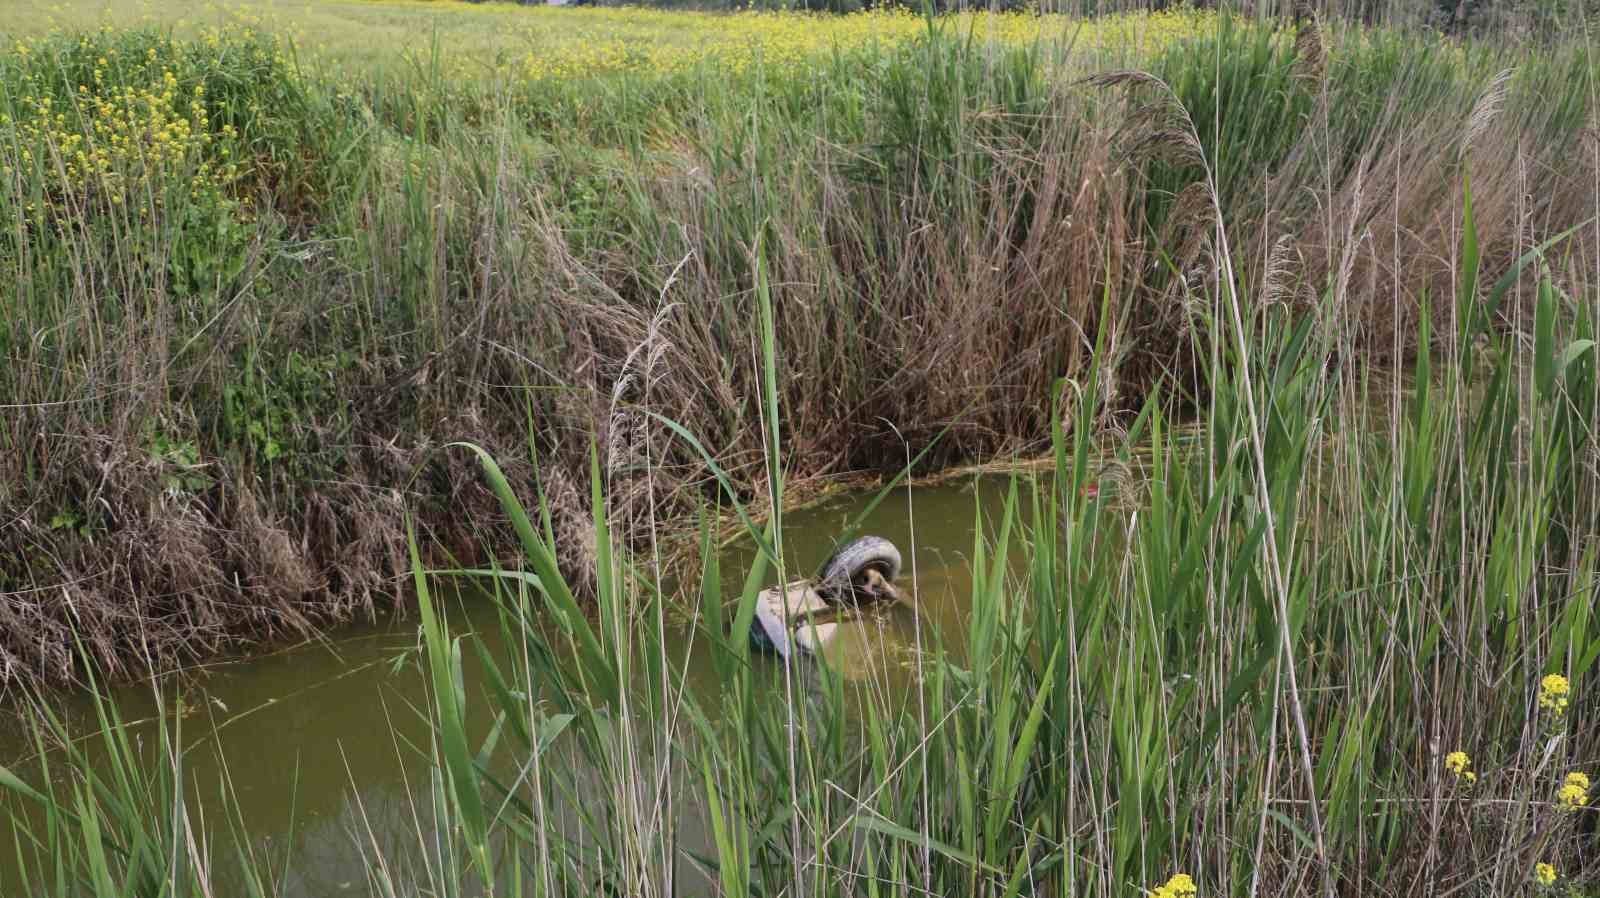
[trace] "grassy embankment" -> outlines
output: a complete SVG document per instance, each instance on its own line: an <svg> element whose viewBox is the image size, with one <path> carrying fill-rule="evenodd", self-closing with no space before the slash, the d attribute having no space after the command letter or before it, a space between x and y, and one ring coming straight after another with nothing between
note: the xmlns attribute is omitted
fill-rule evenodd
<svg viewBox="0 0 1600 898"><path fill-rule="evenodd" d="M1596 419L1593 65L1581 39L1520 51L1332 29L1299 45L1256 27L1196 19L1194 35L1117 58L940 38L841 50L816 62L583 80L446 79L435 66L313 78L260 36L234 32L176 43L138 32L46 40L3 59L5 316L0 469L4 660L12 670L64 672L73 627L98 665L122 671L132 646L163 664L230 639L351 614L413 567L436 688L435 798L414 857L372 858L370 893L570 892L665 893L674 867L702 863L724 893L1129 894L1192 874L1205 895L1375 892L1505 894L1534 890L1541 862L1565 890L1594 854L1593 818L1571 773L1595 772ZM720 608L722 573L708 559L696 608L722 670L715 690L679 691L657 594L635 566L664 516L713 495L777 507L791 478L854 467L891 468L943 431L932 464L1029 448L1054 450L1057 486L1019 493L1033 524L990 523L1028 573L975 544L974 626L914 663L924 689L847 715L837 682L784 667L785 704L754 700L772 669L720 634L749 610ZM143 774L125 730L107 719L113 772L58 756L46 818L11 853L43 894L205 894L212 841L184 809L181 757ZM458 552L493 521L510 521L538 583L507 582L505 636L530 652L482 695L466 692L403 524L407 511ZM1127 429L1121 502L1081 499L1090 436L1111 419ZM506 463L499 498L543 496L533 525L482 487L472 454L439 446L472 438ZM95 73L142 94L83 118ZM1175 439L1168 402L1186 393L1203 422L1194 439ZM679 845L680 816L694 806L711 819L712 846ZM468 745L462 717L500 714L497 746ZM567 624L553 637L523 612L546 604ZM1155 74L1085 83L1079 76L1132 66ZM502 754L524 764L511 780L491 777ZM595 596L593 616L571 612L574 592Z"/></svg>

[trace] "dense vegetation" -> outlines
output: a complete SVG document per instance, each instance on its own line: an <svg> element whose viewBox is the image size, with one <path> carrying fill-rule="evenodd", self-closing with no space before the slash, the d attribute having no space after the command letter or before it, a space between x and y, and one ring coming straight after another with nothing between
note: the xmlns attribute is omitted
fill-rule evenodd
<svg viewBox="0 0 1600 898"><path fill-rule="evenodd" d="M456 639L430 588L456 575L428 572L411 544L425 665L433 682L431 772L410 812L413 848L361 834L369 895L723 894L1278 895L1362 893L1581 894L1593 871L1592 775L1600 758L1591 686L1598 655L1595 428L1600 412L1593 315L1542 278L1524 336L1490 326L1516 280L1482 283L1474 217L1462 219L1459 291L1440 298L1459 318L1450 349L1435 352L1424 324L1415 385L1338 364L1339 335L1280 309L1248 318L1231 269L1198 311L1212 387L1202 427L1174 427L1153 396L1105 457L1091 440L1096 409L1083 403L1053 431L1051 477L1014 483L1008 503L972 546L971 627L937 635L908 657L910 692L853 687L814 662L777 663L752 655L746 632L756 592L783 553L782 515L748 533L763 548L752 571L722 571L708 524L697 579L665 594L628 548L651 540L655 522L612 518L605 486L591 493L596 612L584 614L558 566L549 504L524 509L497 464L474 452L517 531L522 557L494 590L501 629ZM103 700L90 732L77 732L42 700L31 705L42 772L26 781L0 767L0 783L15 795L17 876L40 894L203 895L223 871L240 894L276 895L296 864L294 855L235 853L222 833L248 830L248 820L198 816L186 771L182 715L132 724ZM717 673L710 681L681 678L689 646L668 641L663 620L689 606ZM771 384L779 371L773 294L758 274L759 361ZM779 395L764 394L768 468L782 472ZM513 647L502 665L481 649L485 638ZM722 606L726 579L745 583L737 604ZM778 472L766 484L779 508L787 485ZM484 674L465 679L462 657L476 655ZM1102 387L1092 364L1085 390Z"/></svg>
<svg viewBox="0 0 1600 898"><path fill-rule="evenodd" d="M476 555L478 531L500 517L470 465L438 447L463 438L492 449L525 496L538 484L553 504L566 570L587 581L585 489L591 436L619 472L647 441L667 448L650 474L616 486L622 508L680 514L708 495L704 460L635 410L640 402L689 428L750 498L762 481L754 356L754 259L763 257L776 294L784 434L791 477L892 467L945 431L926 465L1038 450L1047 434L1056 379L1083 377L1092 334L1110 327L1099 407L1110 417L1132 409L1163 376L1176 396L1199 389L1192 297L1211 289L1200 159L1209 161L1243 284L1257 302L1318 311L1345 336L1341 358L1400 358L1412 352L1420 303L1449 289L1466 173L1473 173L1485 276L1496 277L1530 247L1594 214L1589 51L1578 41L1536 51L1326 27L1302 40L1266 25L1184 13L1097 21L1088 32L979 17L873 32L852 26L834 34L834 52L769 67L682 36L657 41L702 49L699 64L584 79L529 77L518 58L469 78L471 40L501 27L496 17L391 67L345 54L359 35L298 63L289 45L252 25L93 31L20 38L0 64L0 280L8 308L0 327L0 510L0 673L69 677L74 633L111 674L163 666L249 638L302 630L387 605L405 574L404 515L416 514L430 545ZM1097 86L1086 75L1143 68L1172 89ZM509 10L577 26L613 11ZM1173 110L1193 113L1198 146L1171 140ZM765 17L782 43L798 18ZM546 60L587 49L552 44Z"/></svg>
<svg viewBox="0 0 1600 898"><path fill-rule="evenodd" d="M926 20L892 40L839 38L818 55L702 52L680 67L627 56L604 77L535 72L510 54L470 76L445 35L398 67L296 53L260 28L84 31L21 39L0 69L0 570L0 675L126 674L386 605L412 577L434 689L435 777L413 857L372 857L369 894L667 894L690 867L726 894L1501 894L1582 887L1596 851L1588 778L1600 759L1592 693L1600 487L1594 59L1579 29L1538 42L1448 39L1425 31L1183 13L1054 29L983 17ZM1026 485L973 551L972 625L907 660L916 684L907 695L849 692L824 669L752 659L742 634L766 571L720 571L710 512L727 510L777 564L785 495L818 474L1015 456L1053 454L1053 477ZM95 735L115 764L92 763L41 701L34 721L49 771L27 782L0 768L0 785L44 812L16 828L14 861L41 894L206 895L215 828L186 812L182 742L162 722L154 767L109 703ZM502 638L527 652L469 690L428 569L488 554L504 565ZM686 684L661 631L666 614L692 614L717 661L715 684ZM660 541L700 520L703 538L676 590L660 589ZM614 13L510 10L572 25ZM1105 464L1116 487L1084 499L1086 472ZM709 845L679 840L687 816L706 819ZM493 716L492 741L471 744L465 719ZM747 583L738 605L721 605L725 577ZM776 34L812 21L770 16Z"/></svg>

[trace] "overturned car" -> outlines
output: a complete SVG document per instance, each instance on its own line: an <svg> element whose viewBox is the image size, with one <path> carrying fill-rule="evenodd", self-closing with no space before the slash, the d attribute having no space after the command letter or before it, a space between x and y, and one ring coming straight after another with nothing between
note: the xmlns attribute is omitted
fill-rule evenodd
<svg viewBox="0 0 1600 898"><path fill-rule="evenodd" d="M773 651L785 658L795 655L817 653L837 634L841 621L854 616L862 606L884 602L904 601L904 597L894 584L902 569L901 553L891 542L878 536L865 536L842 546L829 558L815 578L795 581L765 590L757 598L749 639L757 648Z"/></svg>

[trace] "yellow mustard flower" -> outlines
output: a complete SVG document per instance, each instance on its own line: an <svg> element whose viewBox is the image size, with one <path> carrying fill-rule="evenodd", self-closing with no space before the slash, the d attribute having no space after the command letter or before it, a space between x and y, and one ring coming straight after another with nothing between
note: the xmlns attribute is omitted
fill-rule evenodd
<svg viewBox="0 0 1600 898"><path fill-rule="evenodd" d="M1469 785L1476 784L1477 774L1470 769L1471 763L1469 756L1464 752L1457 750L1448 754L1444 761L1445 768L1456 777L1458 781L1462 781Z"/></svg>
<svg viewBox="0 0 1600 898"><path fill-rule="evenodd" d="M1557 716L1564 714L1570 701L1571 686L1567 678L1559 674L1551 674L1544 677L1541 682L1539 700L1540 707L1550 711Z"/></svg>
<svg viewBox="0 0 1600 898"><path fill-rule="evenodd" d="M1590 781L1586 775L1580 772L1572 772L1567 775L1563 784L1557 794L1557 802L1565 810L1574 810L1587 804Z"/></svg>
<svg viewBox="0 0 1600 898"><path fill-rule="evenodd" d="M1151 890L1151 898L1195 898L1198 891L1197 887L1191 876L1185 873L1178 873L1170 877L1167 882Z"/></svg>
<svg viewBox="0 0 1600 898"><path fill-rule="evenodd" d="M1534 872L1534 879L1537 884L1541 886L1547 887L1553 884L1557 877L1554 867L1550 864L1541 862L1535 865Z"/></svg>

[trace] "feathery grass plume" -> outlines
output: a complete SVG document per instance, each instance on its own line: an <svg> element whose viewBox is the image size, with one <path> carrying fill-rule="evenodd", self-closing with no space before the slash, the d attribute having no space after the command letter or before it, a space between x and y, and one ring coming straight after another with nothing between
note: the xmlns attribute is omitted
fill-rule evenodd
<svg viewBox="0 0 1600 898"><path fill-rule="evenodd" d="M1185 185L1173 201L1162 224L1162 244L1170 249L1173 259L1180 268L1185 268L1198 262L1204 244L1215 224L1209 184L1198 178Z"/></svg>
<svg viewBox="0 0 1600 898"><path fill-rule="evenodd" d="M656 498L650 494L658 488L670 488L669 480L652 478L652 444L648 411L657 390L670 373L664 367L674 349L665 331L677 305L664 300L681 269L690 259L686 256L668 279L662 291L662 305L650 319L644 338L625 356L612 388L606 429L602 438L605 460L604 469L613 519L630 528L637 522L643 506Z"/></svg>
<svg viewBox="0 0 1600 898"><path fill-rule="evenodd" d="M1294 44L1294 74L1314 94L1320 96L1326 91L1327 61L1327 50L1323 38L1323 25L1321 17L1311 0L1293 0L1294 22L1296 29Z"/></svg>
<svg viewBox="0 0 1600 898"><path fill-rule="evenodd" d="M1163 164L1183 173L1206 167L1204 153L1188 111L1167 83L1147 70L1122 70L1102 73L1082 79L1079 83L1102 89L1123 88L1124 111L1114 139L1121 169L1141 176L1153 162ZM1180 189L1161 223L1161 243L1170 254L1170 263L1177 274L1166 283L1160 309L1171 310L1163 323L1181 328L1193 317L1191 303L1171 300L1196 296L1195 285L1212 280L1208 275L1216 266L1200 264L1217 222L1213 185L1205 178L1195 178Z"/></svg>
<svg viewBox="0 0 1600 898"><path fill-rule="evenodd" d="M1514 69L1508 68L1501 71L1491 79L1473 106L1462 129L1459 147L1459 158L1464 165L1476 142L1500 114L1507 95L1509 83L1515 73Z"/></svg>
<svg viewBox="0 0 1600 898"><path fill-rule="evenodd" d="M1140 97L1144 102L1133 102L1118 135L1118 143L1124 155L1137 160L1159 159L1176 167L1204 164L1204 152L1188 110L1168 84L1156 75L1143 70L1121 70L1098 74L1082 79L1080 83L1099 88L1125 88L1131 94L1148 87L1150 92Z"/></svg>
<svg viewBox="0 0 1600 898"><path fill-rule="evenodd" d="M1263 306L1274 304L1294 304L1296 290L1293 281L1303 267L1299 248L1290 234L1282 234L1274 241L1269 251L1262 271L1259 304Z"/></svg>

